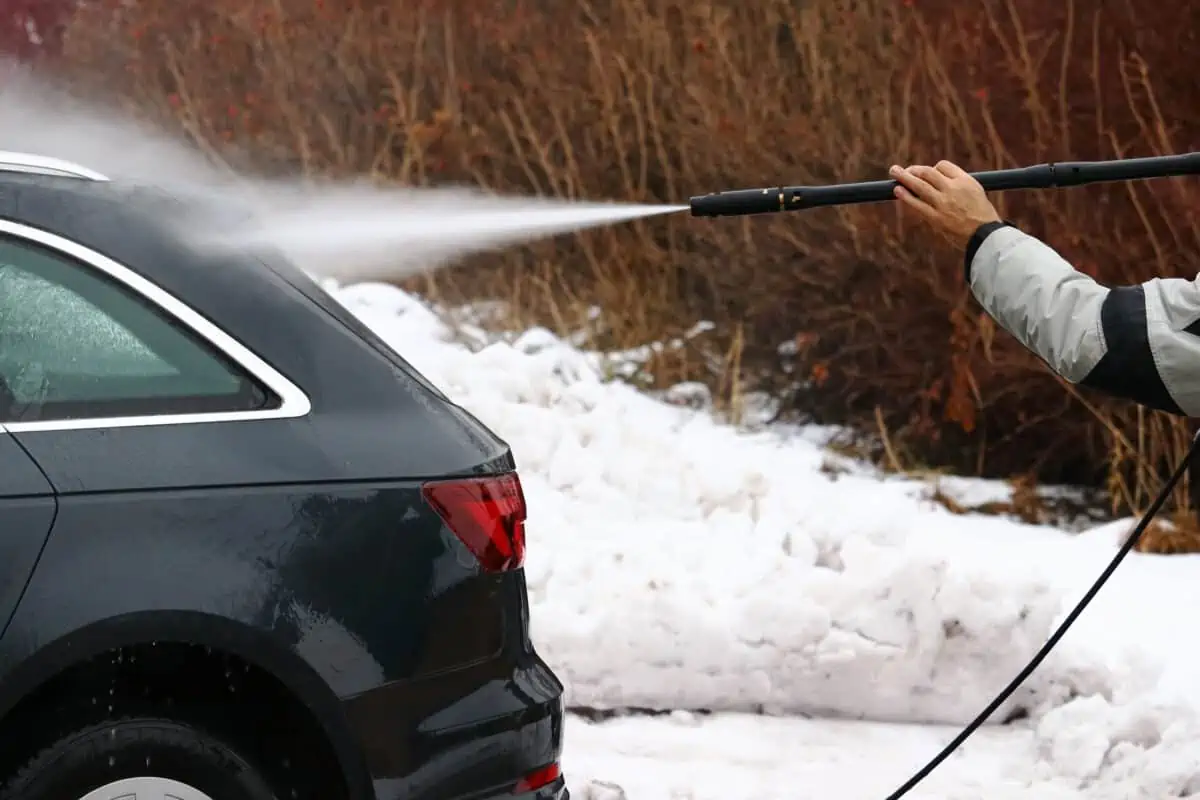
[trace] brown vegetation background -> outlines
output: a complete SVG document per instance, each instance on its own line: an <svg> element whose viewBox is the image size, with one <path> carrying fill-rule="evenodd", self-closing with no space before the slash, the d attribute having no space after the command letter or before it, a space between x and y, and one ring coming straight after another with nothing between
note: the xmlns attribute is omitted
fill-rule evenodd
<svg viewBox="0 0 1200 800"><path fill-rule="evenodd" d="M954 159L974 170L1054 160L1146 155L1200 148L1200 108L1194 66L1200 4L1175 0L780 0L145 0L90 3L66 22L58 68L176 126L215 157L300 168L313 174L365 173L409 184L468 182L506 193L670 203L716 189L880 178L889 164ZM593 304L607 309L595 347L629 347L684 334L701 318L716 328L660 355L649 371L662 386L684 379L707 381L734 412L748 388L770 389L793 411L824 422L846 423L885 442L889 466L1107 485L1115 509L1142 508L1190 437L1187 424L1065 386L984 317L964 286L960 256L932 245L891 204L766 218L696 221L681 214L479 257L414 286L447 301L482 295L510 299L518 322L577 329ZM1200 195L1194 182L1170 181L998 196L1004 213L1102 281L1112 284L1200 272Z"/></svg>

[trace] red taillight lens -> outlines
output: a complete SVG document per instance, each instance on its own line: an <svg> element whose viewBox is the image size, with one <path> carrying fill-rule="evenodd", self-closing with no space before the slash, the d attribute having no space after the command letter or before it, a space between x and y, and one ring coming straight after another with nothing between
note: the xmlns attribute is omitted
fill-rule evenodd
<svg viewBox="0 0 1200 800"><path fill-rule="evenodd" d="M476 557L486 571L497 572L519 568L523 563L525 552L525 532L526 506L520 481L515 472L504 475L430 482L423 485L422 492L426 501L441 517L449 528Z"/></svg>
<svg viewBox="0 0 1200 800"><path fill-rule="evenodd" d="M559 765L555 763L531 772L527 776L517 783L513 790L513 794L518 794L532 792L550 784L559 779L561 772Z"/></svg>

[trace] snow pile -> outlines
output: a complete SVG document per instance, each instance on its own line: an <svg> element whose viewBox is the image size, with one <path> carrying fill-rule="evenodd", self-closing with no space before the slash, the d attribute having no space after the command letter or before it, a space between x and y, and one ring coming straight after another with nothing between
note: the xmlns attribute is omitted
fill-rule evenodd
<svg viewBox="0 0 1200 800"><path fill-rule="evenodd" d="M918 482L883 479L864 467L845 473L823 469L830 456L801 431L748 434L717 423L706 413L659 402L622 383L604 382L601 361L544 331L467 346L420 302L390 286L365 284L329 290L449 395L508 440L514 450L531 510L527 564L534 634L539 650L568 684L570 705L595 708L701 709L823 714L880 721L964 723L1020 669L1111 556L1126 523L1074 538L1058 530L995 518L957 516L924 499ZM1200 606L1195 559L1132 556L1052 657L998 717L1032 715L1024 754L1031 766L1027 780L1085 791L1088 797L1181 796L1200 791L1191 776L1200 772L1200 695L1188 642L1200 634L1191 610Z"/></svg>

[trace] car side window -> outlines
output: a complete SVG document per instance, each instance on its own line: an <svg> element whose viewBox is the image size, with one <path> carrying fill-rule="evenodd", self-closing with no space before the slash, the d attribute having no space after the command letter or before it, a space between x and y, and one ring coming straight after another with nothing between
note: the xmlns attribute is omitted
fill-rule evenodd
<svg viewBox="0 0 1200 800"><path fill-rule="evenodd" d="M279 401L222 354L144 298L103 273L35 243L6 237L0 239L0 423L240 411L269 407Z"/></svg>

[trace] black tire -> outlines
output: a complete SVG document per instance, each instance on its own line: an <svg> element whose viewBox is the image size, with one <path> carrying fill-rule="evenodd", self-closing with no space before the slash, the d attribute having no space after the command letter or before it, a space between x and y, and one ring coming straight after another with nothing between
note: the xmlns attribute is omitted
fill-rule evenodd
<svg viewBox="0 0 1200 800"><path fill-rule="evenodd" d="M213 800L276 800L276 796L260 771L232 748L204 732L185 724L158 718L127 718L84 728L65 737L42 751L24 766L0 794L0 800L80 800L93 790L126 778L149 776L177 781L203 793Z"/></svg>

